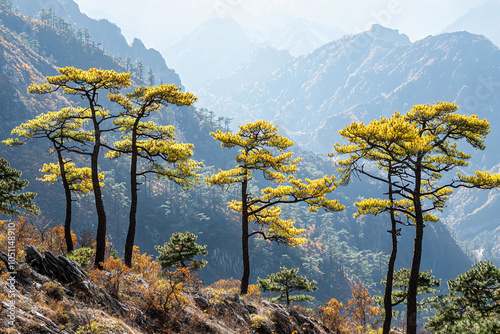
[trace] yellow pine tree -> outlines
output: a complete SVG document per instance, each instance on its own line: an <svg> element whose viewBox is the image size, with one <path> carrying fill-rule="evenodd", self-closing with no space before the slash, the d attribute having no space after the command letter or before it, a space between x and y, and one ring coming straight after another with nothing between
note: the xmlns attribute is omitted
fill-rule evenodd
<svg viewBox="0 0 500 334"><path fill-rule="evenodd" d="M363 123L354 123L339 131L342 137L348 140L349 145L335 145L336 155L347 154L348 158L336 162L343 172L344 180L348 180L353 173L358 173L383 182L390 187L389 194L400 199L390 197L388 201L380 199L367 199L356 204L359 208L358 214L370 213L375 214L386 211L392 212L391 217L406 218L408 224L415 226L415 239L408 293L407 315L408 333L417 333L417 296L418 280L422 251L422 242L425 223L436 221L435 210L442 211L453 188L461 187L491 189L500 186L500 174L491 175L486 172L477 172L471 176L464 176L458 173L455 178L447 182L441 182L442 174L455 168L467 166L471 156L457 149L457 141L463 139L475 149L485 150L484 139L489 132L489 123L485 120L479 120L476 115L468 116L457 114L458 106L447 102L414 106L412 110L403 115L396 112L391 118L376 120L367 125ZM381 177L379 173L363 166L365 160L377 162L379 168L388 172L387 177Z"/></svg>
<svg viewBox="0 0 500 334"><path fill-rule="evenodd" d="M160 126L151 121L146 122L142 121L164 106L174 104L178 106L189 106L196 101L196 97L188 92L181 92L179 87L172 85L163 85L155 87L141 87L125 95L113 94L109 95L110 100L122 106L124 110L119 117L112 122L118 126L123 134L122 140L114 143L115 150L106 153L107 158L116 158L124 154L130 154L131 158L130 177L131 187L131 202L129 218L129 226L125 246L124 262L129 268L132 264L132 259L136 225L138 177L151 173L159 177L166 178L186 188L190 187L200 177L194 172L202 165L189 158L193 155L192 149L193 145L188 143L179 143L175 141L174 134L175 128L171 126ZM138 170L138 161L139 157L147 163L146 169Z"/></svg>
<svg viewBox="0 0 500 334"><path fill-rule="evenodd" d="M79 97L83 100L84 107L77 109L77 117L89 120L92 131L88 132L91 138L85 138L86 142L93 145L88 149L72 147L70 151L80 154L90 156L91 164L91 174L92 184L98 220L98 224L96 236L96 244L95 265L101 269L105 258L106 244L106 224L107 226L106 214L99 179L99 171L98 166L99 154L102 148L106 146L102 138L103 134L111 129L104 129L103 122L114 117L110 112L104 109L99 103L98 99L100 94L107 91L115 95L121 89L130 86L130 73L118 73L113 70L105 70L93 68L86 70L77 69L73 67L66 67L64 68L59 68L60 75L46 77L47 83L30 85L28 89L28 93L41 94L45 94L58 91Z"/></svg>
<svg viewBox="0 0 500 334"><path fill-rule="evenodd" d="M313 180L307 179L305 181L295 178L294 174L301 159L292 159L293 153L284 151L292 146L293 142L277 133L278 129L273 125L265 121L256 121L239 127L239 131L235 134L228 132L211 133L214 138L220 141L222 147L230 148L237 147L239 151L235 158L236 166L229 170L221 170L217 173L205 178L206 182L210 185L218 185L222 187L237 185L241 185L241 199L230 202L229 207L241 214L242 234L243 272L241 283L241 294L247 294L250 272L249 249L249 238L255 235L260 235L264 239L293 246L303 244L306 240L299 235L306 230L295 228L293 220L285 220L280 217L281 209L280 204L286 204L302 202L306 203L311 211L315 211L319 208L331 211L339 211L345 208L335 200L329 200L324 196L336 189L335 177L326 175L322 178ZM261 172L265 180L275 185L260 190L260 194L252 194L249 187L255 180L255 172ZM250 230L249 223L255 223L255 229Z"/></svg>
<svg viewBox="0 0 500 334"><path fill-rule="evenodd" d="M71 163L63 158L63 152L70 150L69 146L72 142L77 143L81 143L92 140L92 133L81 129L88 121L89 111L84 109L68 107L54 112L48 112L37 116L33 119L27 121L14 128L11 132L12 135L17 135L17 138L10 138L2 142L9 146L18 146L24 144L31 139L48 139L52 145L51 152L56 152L58 160L58 164L45 164L41 171L48 173L41 181L55 182L60 178L65 191L66 205L66 211L64 227L66 246L66 251L71 252L74 247L71 236L72 192L77 192L86 193L93 188L91 181L91 173L90 168L76 168L74 163ZM103 174L99 174L99 178L103 179Z"/></svg>

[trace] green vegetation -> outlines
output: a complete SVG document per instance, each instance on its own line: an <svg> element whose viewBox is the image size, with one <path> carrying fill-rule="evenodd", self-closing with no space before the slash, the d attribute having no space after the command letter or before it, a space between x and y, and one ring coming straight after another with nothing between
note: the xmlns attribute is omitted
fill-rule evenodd
<svg viewBox="0 0 500 334"><path fill-rule="evenodd" d="M51 151L56 152L57 156L58 164L45 164L40 171L47 173L41 180L46 182L53 183L60 179L63 185L66 200L65 231L67 253L73 251L73 245L71 237L72 204L73 198L72 193L87 193L93 190L91 168L76 168L74 163L64 157L63 154L69 152L72 141L79 143L91 140L91 134L83 132L80 130L90 119L83 117L78 117L78 110L73 108L64 108L57 112L50 112L42 114L29 121L18 126L11 131L11 135L16 135L24 140L22 141L17 138L11 138L3 141L4 144L10 146L18 146L24 144L29 140L34 141L38 139L49 140L52 148ZM98 179L103 179L104 175L102 172Z"/></svg>
<svg viewBox="0 0 500 334"><path fill-rule="evenodd" d="M433 306L437 311L435 315L429 319L426 327L434 333L498 333L500 330L500 269L490 262L478 262L473 268L462 274L458 275L456 279L451 279L447 282L449 290L448 295L440 297Z"/></svg>
<svg viewBox="0 0 500 334"><path fill-rule="evenodd" d="M409 334L417 334L417 305L418 283L422 254L424 225L438 220L434 212L443 210L447 200L454 188L462 187L484 189L491 189L500 186L500 174L491 175L487 172L476 171L475 175L465 176L459 173L450 181L442 181L443 173L468 165L467 160L472 157L457 149L457 141L464 140L474 148L484 150L484 138L489 132L489 123L485 120L480 120L475 116L467 116L456 114L458 107L451 103L443 102L432 105L417 105L403 116L396 112L390 119L373 120L368 126L362 123L354 123L339 132L349 141L349 145L335 145L336 154L347 154L349 158L337 162L344 174L344 179L348 180L354 172L382 182L389 186L390 199L366 199L354 204L359 207L358 214L370 213L374 214L389 211L395 216L404 216L411 226L415 226L415 241L407 297L407 321ZM388 177L379 177L376 172L370 170L363 165L363 159L377 162L379 168L388 172ZM385 307L390 310L390 292L386 286ZM384 333L389 333L391 317L387 316L384 326ZM392 231L393 237L397 234L393 217ZM392 280L388 279L387 283L392 284ZM391 271L387 272L389 279Z"/></svg>
<svg viewBox="0 0 500 334"><path fill-rule="evenodd" d="M280 292L275 301L311 300L312 296L292 295L292 291L311 291L317 304L331 300L319 310L324 323L337 333L375 333L381 313L369 294L379 288L376 283L386 273L384 304L385 312L384 333L391 324L393 305L408 303L408 333L415 332L416 310L421 304L420 293L434 293L437 282L429 272L415 274L420 267L424 227L436 221L454 187L490 189L500 186L500 176L485 172L449 177L446 172L467 166L470 156L458 149L457 143L464 140L475 149L483 150L490 124L485 120L457 114L457 106L446 102L414 107L411 111L365 124L355 122L340 132L348 144L335 147L336 164L342 171L341 183L356 176L369 177L371 182L357 188L337 188L334 175L324 175L331 167L331 161L309 152L288 151L294 143L279 134L277 128L265 120L240 126L238 133L230 133L230 119L192 106L197 97L169 84L156 87L155 72L129 57L123 62L129 72L152 86L121 91L131 84L131 74L93 68L87 71L69 67L59 69L61 75L46 77L47 83L30 86L30 93L55 93L48 97L30 96L28 112L20 116L12 133L20 138L3 141L15 147L29 140L33 143L12 150L12 166L33 159L23 170L30 180L37 178L50 184L60 180L65 191L34 181L29 185L42 196L36 197L37 205L44 203L44 217L35 220L20 216L0 221L0 250L6 251L9 221L15 223L18 245L35 244L42 251L50 251L78 261L95 284L132 310L146 310L128 321L146 318L155 330L178 331L180 309L193 300L187 294L205 294L208 301L196 300L205 307L190 320L220 318L229 305L249 311L261 295L251 281L281 267L281 271L259 280L262 290ZM22 45L9 55L18 60L12 72L16 82L42 81L39 73L52 73L49 63L58 63L64 56L36 58L50 54L50 38L73 35L72 44L89 49L89 53L65 49L71 62L99 67L86 61L93 52L104 56L104 46L94 45L87 30L72 31L72 26L49 10L40 12L40 21L22 21L21 15L6 13L11 1L0 1L2 23L19 29L3 44L18 43ZM498 272L492 264L478 263L474 269L448 282L450 294L435 300L436 313L427 326L434 331L498 332ZM24 211L36 215L35 192L22 192L28 182L2 158L0 162L0 212L14 216ZM63 309L42 314L59 314L52 320L63 325L76 315L62 307L68 303L66 286L53 283L29 288L35 298L51 297L51 304ZM406 237L401 226L415 227L415 249L411 269L394 271L399 238ZM242 282L230 279L223 298L214 290L204 289L191 269L202 269L200 276L209 283L243 270ZM387 228L372 223L388 212L393 247L390 256L382 240ZM277 315L253 314L243 321L263 329L277 319ZM104 322L88 320L78 330L87 331L105 330ZM149 252L172 235L169 242L156 247L160 253L156 261L138 251L137 244ZM335 188L337 196L347 199L357 207L345 209L329 196ZM29 47L31 61L22 60L23 43ZM66 202L65 227L57 224ZM101 63L103 68L120 68L114 61ZM377 191L383 191L385 198L366 198ZM210 262L194 259L206 254L210 249ZM331 212L309 215L321 207ZM48 163L49 149L58 158ZM78 228L71 231L72 212ZM97 235L83 235L97 226ZM102 152L114 160L98 159ZM90 262L94 259L94 264L106 270L94 270ZM250 260L257 265L250 276ZM22 250L17 260L24 261ZM198 182L200 175L208 184ZM44 65L34 69L36 61ZM236 255L240 246L244 255ZM141 229L136 233L136 219ZM237 291L246 296L234 297ZM24 91L22 84L15 91ZM172 233L181 230L194 232Z"/></svg>
<svg viewBox="0 0 500 334"><path fill-rule="evenodd" d="M117 158L124 154L130 154L131 158L130 173L130 181L131 197L129 221L129 225L125 247L125 264L131 268L132 262L132 255L136 230L138 178L151 174L170 180L186 188L194 184L199 177L194 171L200 168L200 164L191 159L193 145L177 143L174 139L174 126L158 126L153 121L143 122L142 120L150 117L152 112L157 112L161 107L166 105L189 106L197 100L193 94L180 92L180 88L173 85L163 85L156 87L141 87L126 95L113 94L109 95L110 100L119 104L125 110L113 122L124 134L121 141L114 142L115 150L108 152L106 156L110 158ZM148 163L143 170L138 170L139 157ZM166 163L171 168L163 166L160 162Z"/></svg>
<svg viewBox="0 0 500 334"><path fill-rule="evenodd" d="M197 236L189 232L185 232L183 233L174 233L170 239L170 241L165 243L163 246L157 246L155 247L160 254L157 259L157 261L163 269L174 267L181 267L185 268L188 267L192 269L202 269L207 264L207 260L194 260L194 257L207 254L206 247L196 244ZM185 263L189 261L189 264Z"/></svg>
<svg viewBox="0 0 500 334"><path fill-rule="evenodd" d="M47 83L41 84L32 84L28 89L29 93L42 94L52 93L59 90L64 93L80 97L87 105L83 108L71 109L70 114L64 114L64 119L71 119L75 118L88 119L93 131L71 132L68 135L72 141L80 142L85 145L90 145L90 149L84 146L78 147L65 148L71 152L87 156L91 158L91 177L96 209L98 220L98 225L96 237L96 246L95 265L101 268L101 263L105 261L106 241L106 216L99 178L98 160L101 149L105 147L102 136L111 130L103 128L103 122L114 117L99 104L98 97L100 92L116 93L117 91L130 85L130 73L118 73L111 70L91 69L87 71L69 67L59 69L61 75L46 77ZM61 121L59 117L55 121Z"/></svg>
<svg viewBox="0 0 500 334"><path fill-rule="evenodd" d="M391 300L391 305L395 306L406 302L408 294L408 287L410 275L410 270L407 268L403 268L394 272L393 278L394 278ZM440 291L435 288L440 286L440 280L435 280L430 270L424 272L420 272L418 282L418 295L425 294L436 294ZM418 307L422 308L432 302L432 298L426 298L418 301ZM380 296L374 296L374 298L379 304L384 305L384 298ZM382 280L381 284L386 284L386 280Z"/></svg>
<svg viewBox="0 0 500 334"><path fill-rule="evenodd" d="M297 268L288 269L283 266L279 272L268 275L266 279L258 279L258 285L261 290L276 293L281 293L279 296L269 299L274 302L278 302L285 301L286 306L289 306L291 301L307 301L315 298L307 295L291 295L292 292L297 291L313 291L317 289L316 285L317 281L310 281L304 276L296 274L300 270Z"/></svg>
<svg viewBox="0 0 500 334"><path fill-rule="evenodd" d="M37 196L32 192L19 193L28 185L28 181L20 179L22 172L16 169L10 167L10 164L4 158L0 158L0 214L5 214L14 215L20 213L20 209L24 210L33 215L39 215L39 208L33 203L33 199Z"/></svg>
<svg viewBox="0 0 500 334"><path fill-rule="evenodd" d="M66 257L77 262L82 268L87 268L89 265L92 258L95 254L95 250L91 248L87 247L82 247L66 254ZM110 255L113 256L113 254Z"/></svg>

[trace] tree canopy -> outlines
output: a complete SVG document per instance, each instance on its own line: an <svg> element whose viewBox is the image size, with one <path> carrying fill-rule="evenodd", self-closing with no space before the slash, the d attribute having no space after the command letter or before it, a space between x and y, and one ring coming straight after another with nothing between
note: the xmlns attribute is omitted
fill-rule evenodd
<svg viewBox="0 0 500 334"><path fill-rule="evenodd" d="M196 243L198 237L192 233L188 232L181 233L177 232L171 236L170 241L165 243L164 246L154 246L160 254L157 260L162 267L162 268L179 267L189 267L193 269L201 269L207 264L207 260L195 260L194 257L207 254L206 245L202 246Z"/></svg>
<svg viewBox="0 0 500 334"><path fill-rule="evenodd" d="M72 204L72 192L77 192L86 193L93 189L90 168L76 168L75 164L64 158L63 154L75 148L74 144L84 143L92 140L92 132L82 129L87 122L89 114L86 110L79 108L67 107L55 112L50 112L39 115L34 118L14 128L11 132L12 136L17 134L18 138L10 138L2 142L9 146L18 146L26 143L30 140L35 140L40 139L49 140L51 144L50 152L56 152L58 161L58 164L49 163L44 165L41 171L47 173L41 180L53 183L59 179L62 182L66 198L65 236L67 251L70 252L74 249L71 234ZM99 174L99 178L103 179L103 174Z"/></svg>
<svg viewBox="0 0 500 334"><path fill-rule="evenodd" d="M440 298L434 305L436 313L425 326L435 333L496 333L500 332L500 269L491 262L486 262L482 261L474 265L474 267L463 274L458 275L456 279L450 279L448 282L449 293L445 296Z"/></svg>
<svg viewBox="0 0 500 334"><path fill-rule="evenodd" d="M235 211L240 213L242 218L242 239L243 261L244 266L241 289L242 295L247 293L250 272L248 240L252 235L258 235L268 240L292 246L302 244L306 240L299 235L306 230L295 228L293 220L285 220L280 217L282 209L279 205L303 202L309 206L309 211L317 211L318 207L331 211L339 211L345 208L336 200L329 200L324 196L336 189L335 176L326 176L314 180L308 179L304 181L296 178L294 174L301 159L292 157L294 153L284 151L293 145L292 141L278 134L278 128L265 121L258 121L241 126L239 131L235 134L218 130L211 135L221 142L221 147L232 148L239 148L239 153L235 158L237 165L229 170L221 170L217 173L205 178L208 184L224 187L237 184L241 186L241 198L230 202L229 207ZM252 193L249 186L252 182L257 184L256 172L261 172L264 179L276 187L269 186L260 190L260 195ZM249 225L252 221L258 227L254 230L249 230Z"/></svg>
<svg viewBox="0 0 500 334"><path fill-rule="evenodd" d="M118 126L122 134L122 140L114 143L115 149L105 155L110 158L116 158L124 154L131 154L130 180L131 188L131 203L129 217L129 225L125 247L125 264L131 268L136 226L137 203L138 199L137 193L139 183L137 178L151 173L160 178L166 178L180 185L186 189L196 183L199 177L195 171L199 169L202 164L191 159L193 144L176 142L174 134L175 128L171 126L160 126L151 121L145 122L141 121L150 116L152 112L157 112L164 106L171 105L184 106L193 104L197 98L189 92L181 92L179 87L172 85L162 85L157 87L141 87L126 95L110 94L110 100L119 104L124 110L113 123ZM138 158L146 162L145 168L138 169Z"/></svg>
<svg viewBox="0 0 500 334"><path fill-rule="evenodd" d="M302 301L313 300L314 297L307 295L291 295L292 292L297 291L306 291L310 292L316 290L316 281L310 281L304 276L297 274L299 270L298 268L287 269L284 265L279 272L268 275L266 279L262 279L258 278L258 287L264 291L268 291L281 294L275 298L271 298L271 301L278 302L285 301L286 306L289 306L291 301Z"/></svg>
<svg viewBox="0 0 500 334"><path fill-rule="evenodd" d="M83 146L67 148L72 152L89 156L91 160L91 177L96 209L98 220L96 238L96 244L95 265L101 269L105 259L106 243L106 227L107 223L106 216L99 178L99 167L98 162L101 149L107 146L103 141L103 134L114 130L103 127L102 123L114 117L109 111L104 109L99 103L99 94L105 91L115 95L119 90L130 86L130 73L118 73L113 70L105 70L93 68L86 70L77 69L73 67L59 68L60 75L46 77L47 83L39 84L33 84L28 87L28 93L45 94L57 91L80 97L84 102L85 106L71 110L76 114L70 117L88 120L92 130L83 132L83 137L77 133L70 139L88 144Z"/></svg>
<svg viewBox="0 0 500 334"><path fill-rule="evenodd" d="M489 131L489 123L485 120L481 120L475 115L468 116L457 114L458 106L447 102L440 102L435 104L417 105L403 116L396 111L391 118L376 120L367 125L363 123L354 123L339 132L350 143L345 145L335 144L336 154L347 154L348 158L336 162L343 171L343 180L348 180L353 173L365 175L389 185L394 189L390 192L397 196L393 199L365 199L356 204L362 212L375 214L392 209L394 214L406 219L408 224L415 226L415 239L408 293L407 315L408 333L417 333L417 302L418 278L422 252L423 229L426 223L437 221L434 211L443 211L447 200L454 188L460 187L490 189L500 186L500 174L491 175L485 171L477 171L474 175L466 176L459 173L450 181L442 181L443 173L449 172L455 168L468 166L471 155L458 150L458 140L464 140L475 149L485 150L484 140ZM364 159L376 161L379 168L391 171L393 178L382 178L363 164Z"/></svg>
<svg viewBox="0 0 500 334"><path fill-rule="evenodd" d="M7 160L0 158L0 214L6 214L13 215L21 213L21 209L33 215L39 215L39 208L33 203L33 199L36 197L36 193L32 192L20 192L28 185L28 181L20 179L22 172L14 168L11 168Z"/></svg>

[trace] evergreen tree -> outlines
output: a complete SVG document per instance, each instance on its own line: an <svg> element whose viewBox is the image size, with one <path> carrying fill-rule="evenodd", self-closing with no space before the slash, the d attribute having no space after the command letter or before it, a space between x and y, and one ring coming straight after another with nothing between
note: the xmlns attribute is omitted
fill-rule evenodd
<svg viewBox="0 0 500 334"><path fill-rule="evenodd" d="M136 66L135 70L137 78L139 78L142 82L144 79L144 74L145 67L143 64L142 60L137 60L136 62Z"/></svg>
<svg viewBox="0 0 500 334"><path fill-rule="evenodd" d="M33 199L36 197L36 193L31 192L19 193L28 185L28 181L20 179L22 172L14 168L11 168L7 160L3 158L0 158L0 214L5 214L14 215L20 213L19 209L24 210L33 215L39 215L39 208L33 203Z"/></svg>
<svg viewBox="0 0 500 334"><path fill-rule="evenodd" d="M77 192L86 193L93 189L91 181L91 172L90 168L76 168L75 164L64 158L63 153L68 150L65 145L71 145L70 142L81 143L92 140L92 134L81 129L88 122L88 118L81 118L82 111L74 108L64 108L57 112L50 112L39 115L33 119L14 128L10 133L25 140L21 141L17 138L7 139L2 142L9 146L18 146L24 144L29 140L48 139L51 144L51 151L57 153L58 164L45 164L41 170L42 172L49 173L41 180L53 183L60 178L65 192L66 206L66 211L64 227L67 252L73 251L73 241L71 235L72 203L72 194ZM104 175L100 174L99 178L102 179Z"/></svg>
<svg viewBox="0 0 500 334"><path fill-rule="evenodd" d="M98 224L96 236L96 246L95 265L102 270L102 263L104 262L106 246L106 217L99 178L98 160L101 149L106 147L102 137L106 133L113 130L102 127L104 122L113 117L109 111L103 109L98 100L99 93L103 91L108 91L112 93L116 93L121 89L130 86L130 73L118 73L112 70L105 70L92 68L86 71L70 67L65 68L58 68L61 75L48 77L46 79L48 83L40 84L42 85L32 84L28 89L29 93L45 94L60 90L64 93L79 96L87 105L83 108L78 108L74 110L77 118L88 119L92 127L91 138L82 138L86 143L91 145L91 150L86 150L74 147L68 148L71 152L90 156L91 160L91 173L92 183L98 220ZM77 133L72 139L77 140L81 138Z"/></svg>
<svg viewBox="0 0 500 334"><path fill-rule="evenodd" d="M393 307L406 302L408 294L408 288L410 276L410 269L406 268L403 268L396 271L393 276L394 278L391 302ZM418 283L418 295L425 294L435 294L440 291L434 288L440 286L440 280L435 280L430 270L424 272L420 272ZM432 299L427 298L419 301L417 307L421 308L430 303ZM380 296L374 296L374 299L380 304L384 305L384 298ZM386 284L386 280L382 280L381 284Z"/></svg>
<svg viewBox="0 0 500 334"><path fill-rule="evenodd" d="M150 67L148 74L148 80L147 78L148 83L150 86L154 86L156 83L156 81L153 69L151 68Z"/></svg>
<svg viewBox="0 0 500 334"><path fill-rule="evenodd" d="M484 138L489 132L489 123L485 120L479 120L476 115L468 116L456 114L458 107L452 103L442 102L431 105L417 105L403 116L396 112L390 119L373 120L368 126L363 123L354 123L338 132L349 141L349 145L335 145L336 154L348 154L350 157L337 163L344 168L345 177L349 178L350 173L359 173L388 184L392 187L392 193L398 197L389 200L375 199L366 199L356 204L361 212L378 214L391 208L396 214L407 218L408 224L415 226L414 249L407 298L407 322L409 334L417 334L417 307L418 279L422 253L423 232L426 223L439 220L432 212L436 210L442 211L453 188L465 187L469 188L490 189L500 186L500 175L477 171L472 177L459 174L449 182L440 182L444 172L448 172L457 167L467 166L471 156L457 150L457 141L464 139L475 149L485 149ZM362 161L367 156L372 160L391 162L392 179L384 178L364 166ZM389 168L387 164L379 163L379 168Z"/></svg>
<svg viewBox="0 0 500 334"><path fill-rule="evenodd" d="M290 301L304 301L313 300L314 297L307 295L291 295L292 292L297 291L306 291L310 292L316 290L316 281L310 281L304 276L296 274L300 270L297 268L287 269L284 265L279 272L268 275L266 279L262 279L258 278L258 285L261 290L277 293L282 293L278 296L270 300L274 302L278 302L285 300L286 307L290 305Z"/></svg>
<svg viewBox="0 0 500 334"><path fill-rule="evenodd" d="M267 240L294 246L304 243L305 239L298 236L306 230L295 228L294 221L280 219L281 209L280 204L287 204L303 202L309 206L309 211L317 211L318 207L331 211L340 211L345 208L335 200L328 200L324 196L336 189L335 177L326 175L322 178L314 180L307 179L303 181L295 178L294 174L301 159L292 159L293 152L284 152L294 143L283 136L277 134L277 128L266 121L259 121L241 126L239 131L235 134L218 130L211 135L221 142L222 147L231 148L236 147L240 148L239 153L235 158L237 165L232 169L215 174L205 178L208 184L224 187L234 185L241 185L241 201L231 201L228 207L241 214L242 235L243 271L241 283L241 294L246 294L248 290L250 270L249 249L249 238L257 234ZM261 195L252 194L251 185L256 181L254 172L261 172L265 180L273 182L277 187L268 187L261 190ZM252 231L248 228L251 221L257 225L257 229Z"/></svg>
<svg viewBox="0 0 500 334"><path fill-rule="evenodd" d="M436 314L428 320L426 327L436 333L471 333L475 334L490 333L500 333L500 269L491 262L486 262L482 261L474 265L474 267L463 274L457 276L456 280L450 279L448 282L449 293L445 297L441 297L435 304Z"/></svg>
<svg viewBox="0 0 500 334"><path fill-rule="evenodd" d="M207 260L194 260L194 257L207 254L206 247L208 246L202 246L196 243L197 236L192 233L188 232L181 233L177 232L172 235L169 242L167 242L162 246L154 246L160 254L157 259L157 262L161 265L163 269L174 267L188 267L194 269L202 269L207 264ZM185 263L189 261L189 265Z"/></svg>
<svg viewBox="0 0 500 334"><path fill-rule="evenodd" d="M198 180L198 176L194 171L200 168L200 164L191 159L193 145L177 143L174 137L175 128L171 126L158 126L153 121L145 122L141 121L165 105L174 104L178 106L185 105L190 105L197 99L193 94L180 92L180 88L173 85L165 85L156 87L141 87L125 95L111 94L108 98L122 106L125 110L120 117L114 120L114 124L120 127L120 131L125 134L122 140L114 143L115 150L109 152L106 156L110 158L116 158L124 154L131 154L130 180L131 190L131 202L129 218L129 225L125 247L124 263L131 268L134 242L136 229L138 177L151 174L171 180L187 189ZM139 158L147 162L146 169L138 169ZM167 166L161 165L163 161Z"/></svg>

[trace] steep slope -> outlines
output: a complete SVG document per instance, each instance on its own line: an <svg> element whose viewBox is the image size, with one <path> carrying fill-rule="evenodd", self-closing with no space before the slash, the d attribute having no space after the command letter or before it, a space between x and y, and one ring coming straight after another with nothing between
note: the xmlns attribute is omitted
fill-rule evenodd
<svg viewBox="0 0 500 334"><path fill-rule="evenodd" d="M30 29L35 27L34 22L26 21L20 16L0 8L0 62L1 66L0 75L0 100L2 101L0 109L0 137L3 139L20 120L25 120L34 116L41 110L46 111L55 110L63 105L67 105L68 101L63 97L57 94L51 98L27 94L27 89L29 85L35 81L43 81L46 75L56 75L56 70L47 60L40 56L21 40L20 35L16 32L16 28ZM7 26L14 26L14 29L8 29Z"/></svg>
<svg viewBox="0 0 500 334"><path fill-rule="evenodd" d="M464 32L431 36L411 44L407 37L389 29L374 25L371 31L353 36L347 36L321 47L308 55L292 59L276 67L275 71L261 75L265 79L257 81L243 73L241 78L236 75L223 79L226 86L235 88L219 97L227 106L218 103L218 94L212 94L208 85L206 89L207 96L200 94L200 104L235 118L237 124L260 118L274 121L284 127L300 143L319 152L329 151L338 138L336 131L352 121L369 121L373 118L388 115L395 110L406 111L416 104L444 100L455 102L468 113L476 113L489 119L495 127L498 118L493 111L499 96L495 93L500 72L497 65L500 58L500 50L486 38ZM254 63L246 66L258 68Z"/></svg>
<svg viewBox="0 0 500 334"><path fill-rule="evenodd" d="M280 266L297 267L309 278L318 281L315 305L323 303L334 297L345 302L350 293L349 283L359 279L367 281L374 290L382 290L379 281L385 274L385 262L388 235L384 217L352 219L353 207L340 214L307 214L304 206L286 208L286 218L295 219L298 227L306 229L310 242L303 247L288 248L271 244L261 239L252 240L252 283L270 273L278 271ZM200 184L194 191L185 191L168 182L147 178L142 186L139 199L137 244L143 252L156 255L155 245L161 245L175 232L191 231L199 236L199 244L207 244L209 264L200 274L206 283L229 277L239 278L241 274L241 227L239 216L227 208L227 203L238 196L234 189L224 191ZM8 20L4 21L4 40L12 39L19 53L5 59L4 69L17 68L23 79L35 70L16 65L17 58L28 65L46 64L48 72L55 71L41 55L31 50L16 37L16 26L29 26L29 35L38 38L39 50L53 51L53 60L58 64L76 63L80 66L98 66L100 62L112 68L121 68L113 59L94 47L85 43L67 45L67 36L47 30L37 22L9 12ZM206 168L201 171L204 176L220 168L226 169L234 164L234 150L225 150L208 134L216 129L214 122L197 109L188 107L163 109L154 120L161 125L174 124L179 141L194 143L195 147L195 159L205 162ZM48 185L36 181L42 164L54 160L42 140L35 145L17 148L0 147L0 155L8 160L12 166L23 171L23 177L31 181L28 190L37 192L36 204L42 208L42 216L33 222L34 227L41 229L61 223L64 203L60 184ZM111 246L120 252L123 248L128 220L128 158L115 161L101 159L100 166L106 175L103 193L108 219L108 229ZM433 268L440 278L446 279L466 270L469 264L441 224L429 229L425 268ZM241 71L254 76L254 80L270 80L276 71L281 71L283 62L295 61L288 53L267 49L256 57L273 61L261 67L241 67ZM95 216L90 196L81 196L75 204L73 227L78 236L95 231ZM299 169L299 178L318 177L334 171L330 163L315 155L295 148L296 155L304 157ZM377 196L378 187L374 184L338 189L333 196L348 206L359 196ZM31 111L22 101L30 95L19 98L19 105L32 113L25 115L12 110L4 114L16 125L44 109L36 102ZM17 82L7 80L6 99L12 99L14 90L24 94L28 80L22 86L16 87ZM408 266L410 249L400 257L401 266ZM50 75L40 69L34 81L43 82L43 75ZM411 245L411 232L404 233L406 245ZM256 89L243 81L239 85L245 89ZM402 36L396 35L389 37L399 41ZM261 179L260 188L269 185ZM269 74L264 76L256 75L260 72ZM225 86L226 92L232 87ZM6 137L7 131L0 134Z"/></svg>
<svg viewBox="0 0 500 334"><path fill-rule="evenodd" d="M135 38L130 46L121 33L121 29L114 24L104 19L98 20L93 19L80 12L78 5L72 0L67 1L59 0L13 0L13 7L21 13L37 20L39 14L42 9L47 10L51 9L56 15L71 23L71 27L75 30L80 29L87 30L91 38L96 45L101 45L105 51L120 58L123 63L127 57L131 57L133 61L141 60L146 68L150 68L154 71L155 77L157 82L170 83L180 86L181 82L179 77L172 69L168 68L161 54L156 50L146 48L140 40Z"/></svg>

